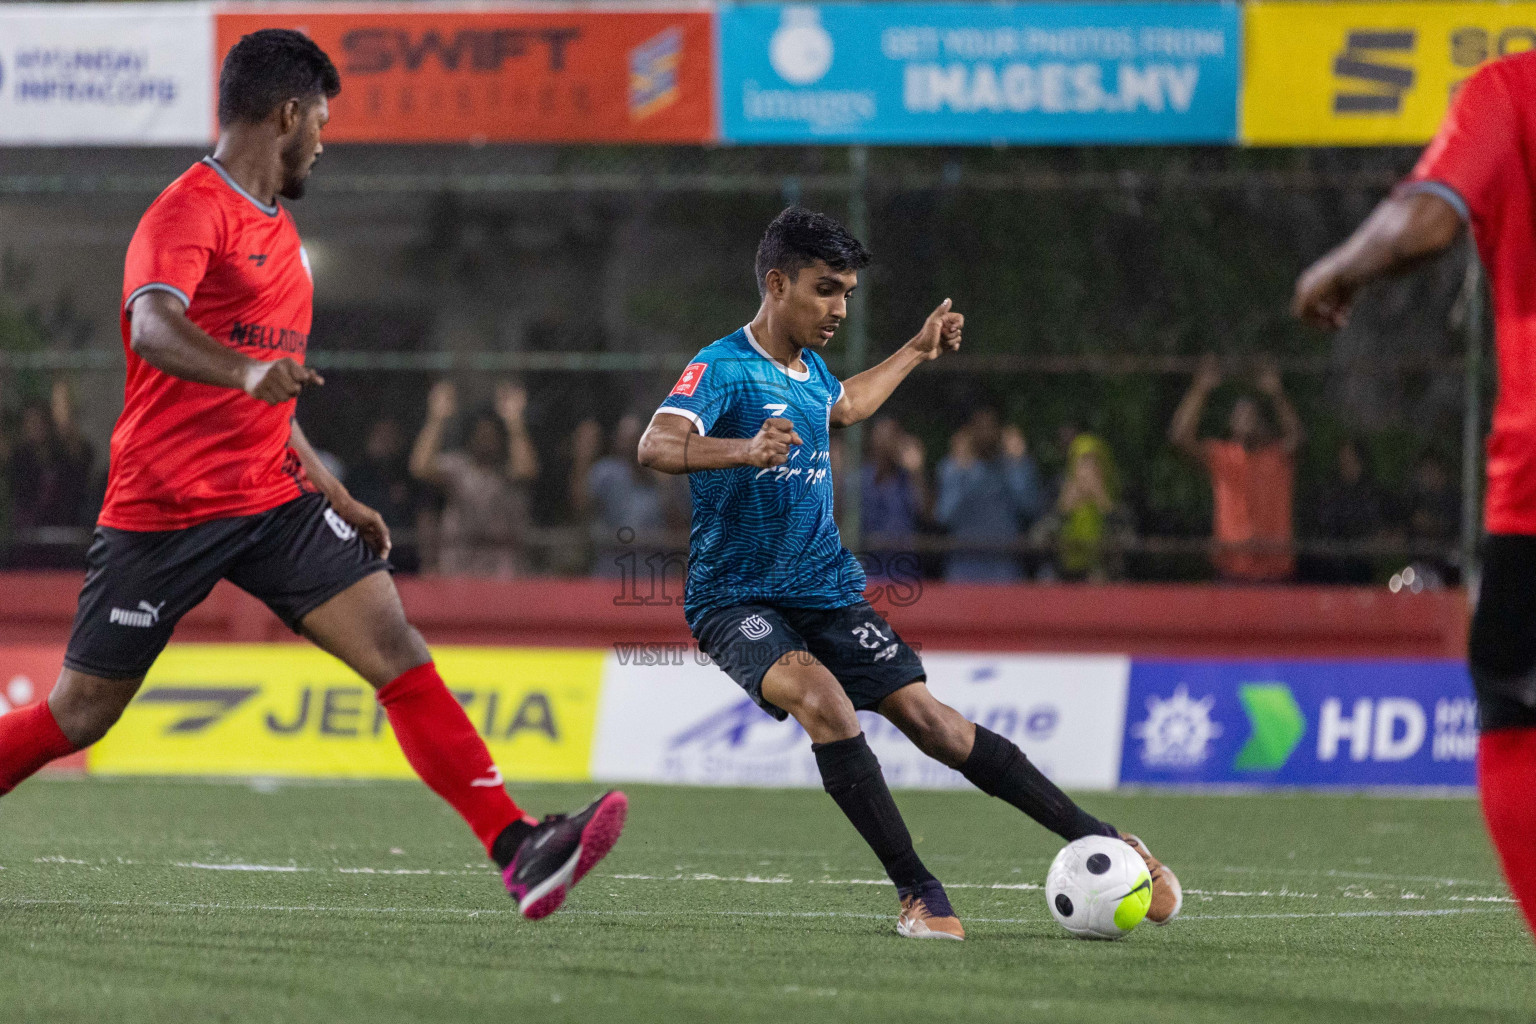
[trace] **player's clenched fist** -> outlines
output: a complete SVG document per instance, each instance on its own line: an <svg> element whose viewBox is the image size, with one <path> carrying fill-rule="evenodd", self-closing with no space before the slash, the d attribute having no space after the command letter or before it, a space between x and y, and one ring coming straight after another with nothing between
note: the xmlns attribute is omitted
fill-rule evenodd
<svg viewBox="0 0 1536 1024"><path fill-rule="evenodd" d="M945 299L928 317L919 333L908 344L927 360L935 359L945 351L957 351L961 344L964 319L963 314L953 311L951 299Z"/></svg>
<svg viewBox="0 0 1536 1024"><path fill-rule="evenodd" d="M791 446L801 444L801 439L789 419L773 417L765 420L757 434L751 439L747 454L747 464L763 468L769 468L785 464L788 460Z"/></svg>
<svg viewBox="0 0 1536 1024"><path fill-rule="evenodd" d="M271 361L256 361L247 367L243 390L250 396L271 405L279 404L297 396L304 387L323 385L323 377L317 372L298 363L289 356Z"/></svg>

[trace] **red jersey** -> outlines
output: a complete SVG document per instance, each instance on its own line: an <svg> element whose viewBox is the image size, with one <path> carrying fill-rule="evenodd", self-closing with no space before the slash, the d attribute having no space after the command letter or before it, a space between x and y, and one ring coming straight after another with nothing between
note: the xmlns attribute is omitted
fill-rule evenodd
<svg viewBox="0 0 1536 1024"><path fill-rule="evenodd" d="M129 307L144 292L167 291L186 303L188 319L217 341L254 359L271 360L287 356L303 363L311 323L313 290L306 255L290 215L278 205L264 205L240 188L214 159L206 158L171 184L144 213L126 255L121 328L127 363L124 409L112 434L108 488L99 521L104 526L133 531L180 529L210 520L262 513L312 489L289 442L294 400L272 406L233 389L184 381L154 368L131 350Z"/></svg>
<svg viewBox="0 0 1536 1024"><path fill-rule="evenodd" d="M1486 530L1498 534L1536 534L1536 52L1527 52L1485 65L1461 86L1434 141L1426 149L1410 176L1411 187L1435 190L1454 204L1468 221L1491 286L1499 387L1487 449Z"/></svg>

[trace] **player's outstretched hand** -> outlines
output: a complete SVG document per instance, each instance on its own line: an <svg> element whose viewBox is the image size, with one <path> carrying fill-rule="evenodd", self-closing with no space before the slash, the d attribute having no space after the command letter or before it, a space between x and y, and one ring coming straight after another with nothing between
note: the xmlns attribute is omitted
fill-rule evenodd
<svg viewBox="0 0 1536 1024"><path fill-rule="evenodd" d="M922 328L909 344L928 361L934 359L946 351L956 351L960 348L964 318L963 314L952 311L952 301L946 298L927 318Z"/></svg>
<svg viewBox="0 0 1536 1024"><path fill-rule="evenodd" d="M271 361L255 361L247 367L243 390L252 397L271 405L276 405L294 398L307 386L319 386L324 384L323 377L317 372L298 363L289 356Z"/></svg>
<svg viewBox="0 0 1536 1024"><path fill-rule="evenodd" d="M765 420L757 434L750 441L747 454L747 464L762 468L770 468L785 464L788 460L791 446L803 443L789 419L773 417Z"/></svg>
<svg viewBox="0 0 1536 1024"><path fill-rule="evenodd" d="M365 541L378 557L387 558L392 548L392 541L389 530L380 513L359 501L348 497L339 502L332 501L332 505L337 514L346 522L356 528Z"/></svg>
<svg viewBox="0 0 1536 1024"><path fill-rule="evenodd" d="M1291 307L1292 314L1298 318L1326 330L1335 330L1343 327L1347 321L1356 288L1339 274L1331 256L1325 256L1302 273L1296 284Z"/></svg>

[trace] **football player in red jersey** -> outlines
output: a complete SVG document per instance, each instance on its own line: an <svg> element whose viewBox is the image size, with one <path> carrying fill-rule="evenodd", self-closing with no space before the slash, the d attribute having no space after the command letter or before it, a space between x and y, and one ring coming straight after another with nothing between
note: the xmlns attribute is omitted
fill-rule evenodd
<svg viewBox="0 0 1536 1024"><path fill-rule="evenodd" d="M1361 285L1449 247L1468 225L1492 287L1499 391L1488 442L1483 573L1469 641L1469 664L1478 699L1481 731L1478 772L1484 815L1506 875L1532 929L1536 931L1536 316L1536 126L1536 52L1514 55L1484 66L1461 86L1437 134L1409 176L1344 243L1308 268L1297 282L1292 308L1296 315L1327 329L1342 326Z"/></svg>
<svg viewBox="0 0 1536 1024"><path fill-rule="evenodd" d="M373 685L409 764L471 825L527 918L542 918L559 907L568 891L616 843L628 807L624 794L612 791L578 812L535 820L511 800L487 748L438 674L422 637L408 622L388 570L389 532L379 514L356 500L322 464L294 418L297 395L324 382L304 364L314 296L308 261L292 219L278 198L298 199L321 149L320 136L341 81L323 50L298 31L263 30L241 38L220 69L217 149L173 182L146 211L128 249L120 320L127 364L124 409L112 434L109 482L62 671L49 700L0 718L0 795L49 761L92 744L116 722L180 620L223 577L262 600L295 631L340 659Z"/></svg>

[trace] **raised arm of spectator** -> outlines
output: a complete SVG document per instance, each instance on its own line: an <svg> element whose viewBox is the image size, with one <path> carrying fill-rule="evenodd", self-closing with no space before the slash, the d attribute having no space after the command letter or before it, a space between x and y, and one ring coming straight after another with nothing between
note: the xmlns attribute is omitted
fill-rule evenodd
<svg viewBox="0 0 1536 1024"><path fill-rule="evenodd" d="M1257 386L1270 400L1276 413L1280 428L1280 443L1288 454L1295 455L1304 439L1304 429L1300 419L1284 390L1281 376L1277 366L1271 362L1266 362L1257 376Z"/></svg>
<svg viewBox="0 0 1536 1024"><path fill-rule="evenodd" d="M892 355L880 363L844 381L844 392L831 410L830 425L834 427L846 427L866 419L875 413L907 375L920 364L935 359L945 351L957 351L960 346L964 319L962 314L951 310L951 299L945 299L929 316L918 333Z"/></svg>
<svg viewBox="0 0 1536 1024"><path fill-rule="evenodd" d="M508 476L514 481L527 482L537 478L539 471L539 461L526 426L525 415L527 403L527 392L521 385L504 382L497 385L495 399L495 408L508 433L508 460L506 470Z"/></svg>
<svg viewBox="0 0 1536 1024"><path fill-rule="evenodd" d="M573 513L579 518L586 518L591 511L592 499L590 476L602 444L602 427L596 419L586 419L579 424L572 436L572 466L568 483L568 496Z"/></svg>
<svg viewBox="0 0 1536 1024"><path fill-rule="evenodd" d="M184 380L237 390L272 406L295 398L304 387L324 384L321 375L288 357L268 361L252 359L222 344L197 327L186 317L186 305L179 296L160 289L140 293L130 308L130 347L138 356L161 371Z"/></svg>
<svg viewBox="0 0 1536 1024"><path fill-rule="evenodd" d="M1023 527L1037 519L1044 510L1045 504L1042 484L1036 465L1028 455L1027 444L1023 434L1018 428L1010 425L1002 430L1002 447L1005 458L1005 480L1014 504L1015 514Z"/></svg>
<svg viewBox="0 0 1536 1024"><path fill-rule="evenodd" d="M1191 385L1176 410L1169 429L1169 440L1176 447L1192 458L1201 459L1202 455L1198 430L1200 420L1211 392L1219 385L1221 378L1219 363L1213 354L1208 354L1203 358Z"/></svg>
<svg viewBox="0 0 1536 1024"><path fill-rule="evenodd" d="M979 481L980 472L970 434L967 428L962 427L952 435L949 454L938 466L936 483L938 492L934 515L940 525L951 529L955 526L957 514Z"/></svg>
<svg viewBox="0 0 1536 1024"><path fill-rule="evenodd" d="M438 381L428 394L427 417L410 454L409 470L416 479L435 485L443 484L443 475L438 462L447 425L456 412L457 396L455 386L450 381Z"/></svg>

